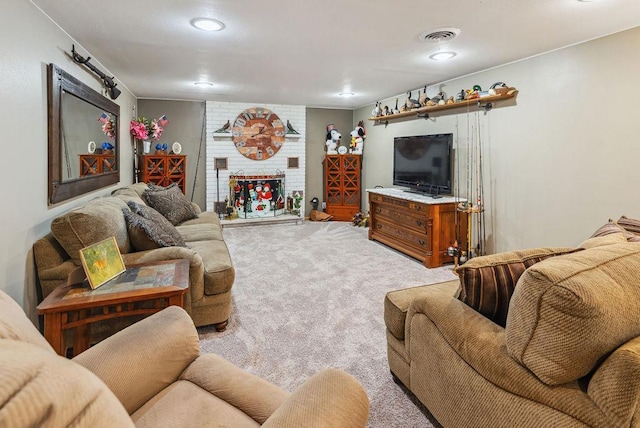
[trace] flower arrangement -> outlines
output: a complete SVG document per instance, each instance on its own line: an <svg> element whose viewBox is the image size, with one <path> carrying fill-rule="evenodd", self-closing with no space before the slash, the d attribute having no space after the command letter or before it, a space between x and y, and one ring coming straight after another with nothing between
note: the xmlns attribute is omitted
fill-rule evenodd
<svg viewBox="0 0 640 428"><path fill-rule="evenodd" d="M150 120L144 117L139 117L131 121L130 126L130 133L134 138L145 141L151 140L155 141L159 140L163 132L163 128L169 122L164 114L161 118Z"/></svg>
<svg viewBox="0 0 640 428"><path fill-rule="evenodd" d="M108 114L103 112L101 116L99 117L98 121L102 123L102 130L104 134L110 138L115 138L115 126L114 121Z"/></svg>

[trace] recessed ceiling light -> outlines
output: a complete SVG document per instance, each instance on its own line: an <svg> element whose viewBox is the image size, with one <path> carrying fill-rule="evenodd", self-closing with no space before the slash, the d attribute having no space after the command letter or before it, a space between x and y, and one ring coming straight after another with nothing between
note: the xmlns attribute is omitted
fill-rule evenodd
<svg viewBox="0 0 640 428"><path fill-rule="evenodd" d="M220 21L214 19L208 18L195 18L191 20L191 25L201 30L206 31L219 31L225 28L225 24Z"/></svg>
<svg viewBox="0 0 640 428"><path fill-rule="evenodd" d="M205 81L199 81L194 83L195 86L202 88L212 87L213 85L213 83Z"/></svg>
<svg viewBox="0 0 640 428"><path fill-rule="evenodd" d="M429 56L430 59L435 60L447 60L452 58L456 56L455 52L446 51L448 52L438 52L433 54Z"/></svg>
<svg viewBox="0 0 640 428"><path fill-rule="evenodd" d="M339 96L344 97L351 97L355 95L353 92L343 92L339 94Z"/></svg>

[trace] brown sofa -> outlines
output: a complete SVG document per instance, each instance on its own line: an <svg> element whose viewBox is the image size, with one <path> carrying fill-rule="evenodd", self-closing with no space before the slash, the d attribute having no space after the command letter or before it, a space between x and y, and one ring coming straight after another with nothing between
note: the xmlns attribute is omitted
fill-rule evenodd
<svg viewBox="0 0 640 428"><path fill-rule="evenodd" d="M462 280L389 292L384 301L389 366L395 379L405 385L445 427L489 426L494 427L640 427L640 243L627 241L621 233L587 241L580 251L552 251L545 249L537 254L538 259L531 263L534 250L478 257L457 269ZM481 287L480 299L468 299L473 292L464 281L469 279L470 269L475 269L478 279L473 287ZM500 325L499 317L490 319L504 303L508 305L505 326ZM507 291L509 281L513 281L512 296Z"/></svg>
<svg viewBox="0 0 640 428"><path fill-rule="evenodd" d="M231 290L235 277L235 273L229 252L223 238L221 224L213 212L201 212L197 205L191 204L198 217L181 223L175 227L186 243L186 247L172 246L136 251L129 236L128 226L122 210L129 210L127 202L132 201L138 204L146 205L142 198L143 193L148 187L142 182L115 190L111 196L94 199L54 219L51 226L52 232L34 243L34 254L39 285L39 301L43 299L59 285L67 281L68 274L80 265L78 250L100 240L115 236L125 264L141 263L184 258L190 260L189 285L190 289L185 298L185 308L197 326L214 325L220 332L226 327L231 309ZM95 331L99 331L101 326L97 325Z"/></svg>
<svg viewBox="0 0 640 428"><path fill-rule="evenodd" d="M357 380L343 371L327 369L310 378L292 394L242 370L218 356L211 354L200 355L197 332L192 321L183 309L172 306L121 331L70 360L57 355L29 320L16 302L0 291L0 412L0 427L170 427L174 428L187 427L365 427L368 418L369 402L365 391Z"/></svg>

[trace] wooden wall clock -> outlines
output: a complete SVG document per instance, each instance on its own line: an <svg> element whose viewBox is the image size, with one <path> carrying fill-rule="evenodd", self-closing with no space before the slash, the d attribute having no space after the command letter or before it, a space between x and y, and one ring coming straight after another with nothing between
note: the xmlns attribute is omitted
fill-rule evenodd
<svg viewBox="0 0 640 428"><path fill-rule="evenodd" d="M232 140L238 151L244 156L253 160L265 160L275 155L279 150L284 142L285 130L285 126L275 113L266 108L256 107L245 109L235 120L232 129Z"/></svg>

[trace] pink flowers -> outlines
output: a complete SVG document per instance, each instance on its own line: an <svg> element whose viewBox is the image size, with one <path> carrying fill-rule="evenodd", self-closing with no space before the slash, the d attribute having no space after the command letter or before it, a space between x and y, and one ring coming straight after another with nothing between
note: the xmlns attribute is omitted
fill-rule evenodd
<svg viewBox="0 0 640 428"><path fill-rule="evenodd" d="M151 140L156 141L160 139L163 131L160 121L155 119L149 120L144 117L139 117L130 122L130 132L133 137L140 140ZM165 124L168 123L166 116L162 116Z"/></svg>
<svg viewBox="0 0 640 428"><path fill-rule="evenodd" d="M114 120L106 113L103 112L101 116L99 117L98 121L102 123L102 132L110 138L114 138L115 136Z"/></svg>

